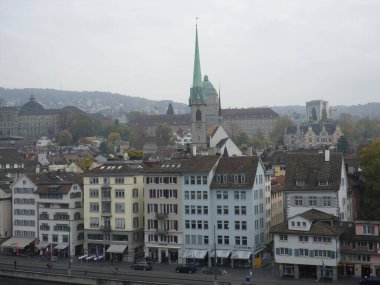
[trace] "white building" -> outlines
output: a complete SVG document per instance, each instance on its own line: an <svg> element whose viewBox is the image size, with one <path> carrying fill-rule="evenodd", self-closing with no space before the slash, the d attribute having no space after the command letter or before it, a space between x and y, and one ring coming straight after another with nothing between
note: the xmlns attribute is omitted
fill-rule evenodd
<svg viewBox="0 0 380 285"><path fill-rule="evenodd" d="M323 153L305 153L301 152L295 153L288 153L286 164L286 171L284 191L284 204L285 218L292 217L311 209L316 209L326 213L331 214L337 217L342 221L352 221L352 212L349 207L350 203L347 199L347 189L348 185L343 156L337 153L331 153L328 149Z"/></svg>
<svg viewBox="0 0 380 285"><path fill-rule="evenodd" d="M278 277L290 276L296 279L302 278L302 276L318 280L327 279L337 280L337 266L340 261L340 238L345 228L336 224L337 218L333 215L313 209L291 217L286 221L273 227L271 231L273 235L275 260L276 266L276 273Z"/></svg>
<svg viewBox="0 0 380 285"><path fill-rule="evenodd" d="M83 242L83 219L82 196L82 180L80 176L73 174L61 174L45 173L43 174L25 174L18 178L11 186L12 192L12 202L13 214L12 218L13 226L13 237L2 245L2 248L18 248L21 252L30 253L37 250L54 255L67 256L69 250L71 256L81 252L81 246Z"/></svg>

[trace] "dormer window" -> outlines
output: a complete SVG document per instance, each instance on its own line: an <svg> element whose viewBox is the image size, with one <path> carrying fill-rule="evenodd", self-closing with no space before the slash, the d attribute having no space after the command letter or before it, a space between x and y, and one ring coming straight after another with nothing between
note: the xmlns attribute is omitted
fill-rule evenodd
<svg viewBox="0 0 380 285"><path fill-rule="evenodd" d="M319 182L319 186L327 186L328 185L328 181L326 180L320 180Z"/></svg>
<svg viewBox="0 0 380 285"><path fill-rule="evenodd" d="M284 157L280 157L280 161L281 163L285 163L285 158Z"/></svg>
<svg viewBox="0 0 380 285"><path fill-rule="evenodd" d="M235 183L239 182L239 175L238 174L234 174L234 181Z"/></svg>
<svg viewBox="0 0 380 285"><path fill-rule="evenodd" d="M227 174L223 174L222 179L223 182L227 182Z"/></svg>
<svg viewBox="0 0 380 285"><path fill-rule="evenodd" d="M219 173L216 177L216 181L219 182L221 182L221 176Z"/></svg>
<svg viewBox="0 0 380 285"><path fill-rule="evenodd" d="M297 181L296 179L296 186L304 186L305 185L305 181L303 180L298 179Z"/></svg>

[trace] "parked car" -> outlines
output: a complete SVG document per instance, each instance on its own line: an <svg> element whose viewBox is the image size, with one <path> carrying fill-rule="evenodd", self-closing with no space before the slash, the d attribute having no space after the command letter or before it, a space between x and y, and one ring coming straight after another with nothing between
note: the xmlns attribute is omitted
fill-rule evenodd
<svg viewBox="0 0 380 285"><path fill-rule="evenodd" d="M370 277L368 278L364 278L360 280L359 284L364 285L380 285L380 278Z"/></svg>
<svg viewBox="0 0 380 285"><path fill-rule="evenodd" d="M142 261L134 263L131 267L131 269L138 270L142 270L147 271L145 270L150 270L152 269L152 265L145 261Z"/></svg>
<svg viewBox="0 0 380 285"><path fill-rule="evenodd" d="M178 273L187 273L191 274L196 272L197 269L196 268L194 265L184 265L180 266L177 266L175 271Z"/></svg>

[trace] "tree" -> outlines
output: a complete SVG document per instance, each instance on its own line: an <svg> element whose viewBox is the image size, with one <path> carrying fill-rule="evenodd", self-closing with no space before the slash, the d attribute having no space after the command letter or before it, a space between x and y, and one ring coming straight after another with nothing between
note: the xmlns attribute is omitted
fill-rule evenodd
<svg viewBox="0 0 380 285"><path fill-rule="evenodd" d="M131 123L132 122L136 121L141 118L141 117L145 115L144 113L137 111L132 111L127 114L127 121Z"/></svg>
<svg viewBox="0 0 380 285"><path fill-rule="evenodd" d="M171 103L170 102L168 106L167 113L165 114L170 115L174 115L174 111L173 107Z"/></svg>
<svg viewBox="0 0 380 285"><path fill-rule="evenodd" d="M273 144L283 144L283 140L284 134L286 128L293 125L293 121L287 116L283 116L278 118L274 127L272 131L269 136Z"/></svg>
<svg viewBox="0 0 380 285"><path fill-rule="evenodd" d="M242 132L237 136L236 140L236 144L239 146L243 146L241 145L247 144L249 143L249 139L248 135L244 132Z"/></svg>
<svg viewBox="0 0 380 285"><path fill-rule="evenodd" d="M162 124L158 124L155 130L156 137L162 138L167 144L172 144L173 142L173 132L171 128L167 125Z"/></svg>
<svg viewBox="0 0 380 285"><path fill-rule="evenodd" d="M63 130L57 135L56 139L57 143L61 146L67 146L72 144L73 140L71 132L67 130Z"/></svg>
<svg viewBox="0 0 380 285"><path fill-rule="evenodd" d="M264 134L260 129L253 137L252 142L252 144L255 148L260 149L258 148L263 148L271 144L269 137Z"/></svg>
<svg viewBox="0 0 380 285"><path fill-rule="evenodd" d="M130 159L131 160L137 160L142 158L143 156L143 151L141 150L128 150L127 152Z"/></svg>
<svg viewBox="0 0 380 285"><path fill-rule="evenodd" d="M70 119L68 123L68 129L72 134L74 142L83 137L92 135L93 133L92 125L92 121L89 115L85 113L75 113Z"/></svg>
<svg viewBox="0 0 380 285"><path fill-rule="evenodd" d="M378 140L373 143L362 149L360 156L360 165L365 182L365 189L364 202L363 217L367 220L378 220L380 216L380 175L379 177L380 169L380 140Z"/></svg>
<svg viewBox="0 0 380 285"><path fill-rule="evenodd" d="M87 153L79 159L77 160L77 164L82 170L86 171L90 169L94 161L93 157L89 154Z"/></svg>
<svg viewBox="0 0 380 285"><path fill-rule="evenodd" d="M347 154L349 151L349 145L347 140L343 134L342 136L340 136L337 142L337 149L338 151L344 153L342 154Z"/></svg>

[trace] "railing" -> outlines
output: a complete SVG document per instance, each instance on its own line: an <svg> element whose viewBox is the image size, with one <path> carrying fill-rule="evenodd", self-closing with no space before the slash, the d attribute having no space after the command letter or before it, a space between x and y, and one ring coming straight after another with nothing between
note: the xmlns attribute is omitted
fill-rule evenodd
<svg viewBox="0 0 380 285"><path fill-rule="evenodd" d="M166 213L156 213L156 218L159 219L166 219L168 216L168 214Z"/></svg>

